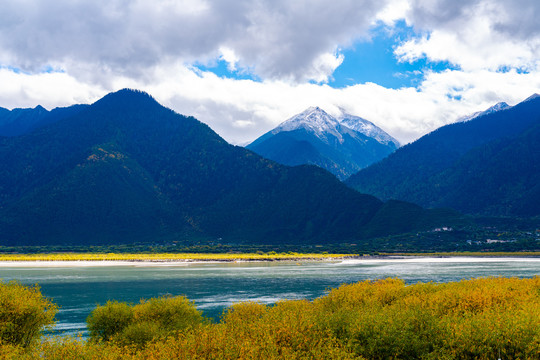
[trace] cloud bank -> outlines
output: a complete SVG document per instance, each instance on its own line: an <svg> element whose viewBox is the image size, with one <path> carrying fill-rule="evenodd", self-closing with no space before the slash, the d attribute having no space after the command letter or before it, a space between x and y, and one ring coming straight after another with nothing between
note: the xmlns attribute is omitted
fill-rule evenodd
<svg viewBox="0 0 540 360"><path fill-rule="evenodd" d="M3 0L0 15L0 107L32 107L40 103L48 108L95 101L108 92L124 87L138 88L149 92L165 105L181 113L193 115L210 126L231 143L249 142L307 106L318 105L331 112L340 107L374 122L405 143L471 112L482 110L499 101L515 103L540 90L540 2L533 0L382 0L310 0L242 0L232 1L210 0L170 0L138 1L116 0L75 1ZM344 60L343 49L353 48L355 43L370 40L370 32L374 26L386 25L390 37L394 23L403 19L415 32L393 49L397 61L416 63L420 61L444 61L454 64L453 68L440 72L424 71L424 78L417 87L390 89L374 84L361 82L345 88L333 88L326 83ZM253 80L217 76L213 72L200 70L196 64L211 64L220 60L226 62L230 72L249 75Z"/></svg>

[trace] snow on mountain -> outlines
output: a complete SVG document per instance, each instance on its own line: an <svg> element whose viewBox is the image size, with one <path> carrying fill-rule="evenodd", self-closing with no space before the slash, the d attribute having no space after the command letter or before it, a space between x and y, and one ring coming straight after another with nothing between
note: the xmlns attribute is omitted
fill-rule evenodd
<svg viewBox="0 0 540 360"><path fill-rule="evenodd" d="M526 102L537 98L540 97L540 95L537 93L534 94L530 96L522 102Z"/></svg>
<svg viewBox="0 0 540 360"><path fill-rule="evenodd" d="M466 122L481 116L487 115L492 113L510 108L510 106L505 102L500 102L483 111L479 111L469 115L458 118L457 122Z"/></svg>
<svg viewBox="0 0 540 360"><path fill-rule="evenodd" d="M396 149L400 147L399 142L384 131L371 122L360 117L348 114L343 112L336 117L331 116L319 107L309 107L308 109L290 118L270 132L274 134L285 131L291 131L299 129L304 129L314 134L322 140L327 142L329 135L337 137L341 143L343 140L343 135L346 133L355 138L354 131L376 140L380 143L385 145L394 144Z"/></svg>
<svg viewBox="0 0 540 360"><path fill-rule="evenodd" d="M247 148L262 156L285 165L294 166L304 164L317 165L327 170L343 180L365 167L384 158L399 147L399 143L373 124L367 121L352 120L361 118L346 115L351 124L355 123L360 131L348 126L318 107L311 107L290 118L248 145Z"/></svg>
<svg viewBox="0 0 540 360"><path fill-rule="evenodd" d="M392 143L395 145L395 148L399 148L401 146L398 141L383 130L371 122L367 120L360 117L354 115L348 114L342 111L340 115L338 115L336 119L343 125L351 129L361 133L376 140L381 143L388 145Z"/></svg>
<svg viewBox="0 0 540 360"><path fill-rule="evenodd" d="M309 107L308 109L290 118L271 131L273 135L284 131L291 131L299 129L304 129L314 134L323 141L327 142L328 139L328 135L332 135L339 139L341 143L343 140L343 135L338 121L319 107Z"/></svg>

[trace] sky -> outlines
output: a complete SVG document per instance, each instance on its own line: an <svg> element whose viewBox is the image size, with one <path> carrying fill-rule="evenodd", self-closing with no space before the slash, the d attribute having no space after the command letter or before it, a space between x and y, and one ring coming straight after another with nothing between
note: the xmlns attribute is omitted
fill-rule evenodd
<svg viewBox="0 0 540 360"><path fill-rule="evenodd" d="M195 116L232 144L246 144L309 106L318 106L333 114L341 109L371 121L405 144L462 116L485 109L501 101L514 105L540 90L540 0L80 0L0 0L0 107L9 108L43 106L47 108L94 102L109 92L128 87L147 91L162 104L182 114Z"/></svg>

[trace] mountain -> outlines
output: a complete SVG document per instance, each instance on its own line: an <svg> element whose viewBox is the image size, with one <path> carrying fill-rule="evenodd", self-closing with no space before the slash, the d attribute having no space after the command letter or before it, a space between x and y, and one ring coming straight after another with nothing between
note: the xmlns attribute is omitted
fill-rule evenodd
<svg viewBox="0 0 540 360"><path fill-rule="evenodd" d="M499 111L507 109L511 107L505 102L500 102L483 111L479 111L469 115L462 117L457 120L457 122L462 122L469 121L478 117L490 114Z"/></svg>
<svg viewBox="0 0 540 360"><path fill-rule="evenodd" d="M41 106L38 106L32 109L14 109L11 111L0 107L0 136L16 136L27 132L43 119L49 112Z"/></svg>
<svg viewBox="0 0 540 360"><path fill-rule="evenodd" d="M401 148L384 160L358 172L347 180L348 185L362 192L371 194L383 199L396 199L413 202L426 207L450 207L469 214L517 216L540 216L540 97L534 95L517 105L496 112L491 111L467 121L444 126L412 143Z"/></svg>
<svg viewBox="0 0 540 360"><path fill-rule="evenodd" d="M343 111L335 118L342 124L351 129L361 133L365 135L378 141L379 143L387 145L394 151L401 146L399 142L394 138L371 122L367 120L360 117L348 114Z"/></svg>
<svg viewBox="0 0 540 360"><path fill-rule="evenodd" d="M132 90L123 90L110 94L91 105L83 107L70 116L16 137L0 137L0 245L33 245L58 244L81 245L142 242L210 240L220 242L301 244L351 241L356 239L428 228L446 223L456 214L448 211L428 211L409 203L383 202L374 197L356 192L322 169L312 166L287 167L263 158L246 149L230 145L208 127L191 117L182 116L160 105L148 94ZM397 214L410 214L403 221Z"/></svg>
<svg viewBox="0 0 540 360"><path fill-rule="evenodd" d="M76 105L64 108L57 108L51 111L49 111L39 105L33 108L22 109L18 108L11 110L11 111L0 107L0 136L18 136L32 131L38 128L65 118L71 116L85 108L88 105Z"/></svg>
<svg viewBox="0 0 540 360"><path fill-rule="evenodd" d="M292 166L304 164L310 164L319 166L329 171L342 180L359 170L385 157L399 147L399 143L373 124L361 118L344 114L341 122L318 107L310 107L305 111L290 118L271 131L263 135L247 146L247 148L266 158L282 164Z"/></svg>

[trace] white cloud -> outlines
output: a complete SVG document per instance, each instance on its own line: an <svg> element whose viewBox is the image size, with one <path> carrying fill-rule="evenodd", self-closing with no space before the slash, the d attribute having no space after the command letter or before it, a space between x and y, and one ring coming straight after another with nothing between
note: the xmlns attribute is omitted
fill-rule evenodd
<svg viewBox="0 0 540 360"><path fill-rule="evenodd" d="M304 80L312 80L319 83L327 83L329 79L336 69L343 61L345 57L341 54L336 54L324 53L314 60L310 69L306 72L304 76Z"/></svg>
<svg viewBox="0 0 540 360"><path fill-rule="evenodd" d="M335 0L331 4L324 0L242 0L232 1L210 0L203 1L189 0L178 1L166 0L104 0L84 1L58 0L47 2L36 0L3 0L0 15L0 65L14 67L31 72L37 72L45 66L58 67L77 77L84 77L89 81L106 85L110 75L121 75L137 79L144 78L148 68L177 62L192 63L196 61L204 63L222 57L233 67L247 69L262 78L324 81L335 67L337 58L329 65L329 54L334 54L339 46L347 46L357 39L367 35L372 18L389 0L374 1L366 0Z"/></svg>
<svg viewBox="0 0 540 360"><path fill-rule="evenodd" d="M536 0L520 0L516 1L498 0L411 0L406 16L408 22L424 35L419 38L410 39L396 49L395 53L401 60L412 62L424 57L434 61L448 61L467 71L487 69L495 71L502 68L518 68L530 71L540 70L540 21L540 3Z"/></svg>
<svg viewBox="0 0 540 360"><path fill-rule="evenodd" d="M35 74L35 75L18 72L4 68L0 68L0 106L9 108L22 107L33 107L39 104L50 109L56 107L73 105L79 103L89 103L94 101L108 92L99 86L84 83L65 73L56 72Z"/></svg>
<svg viewBox="0 0 540 360"><path fill-rule="evenodd" d="M66 74L58 73L34 75L21 74L5 69L0 70L0 83L9 83L10 87L1 87L0 101L9 106L33 107L39 103L49 107L91 102L108 92L124 87L138 88L147 91L163 104L182 114L191 115L206 123L227 140L233 143L245 143L253 140L286 119L312 105L317 105L331 112L341 107L352 113L372 121L390 133L403 143L409 142L436 128L454 121L459 117L488 107L500 101L515 104L540 89L540 76L536 73L520 74L515 71L497 73L486 70L474 72L450 71L439 73L429 73L419 88L388 89L372 83L355 85L341 89L334 89L327 85L309 84L294 84L277 80L267 80L262 82L221 78L210 72L201 72L179 64L166 68L154 67L148 77L154 81L144 82L122 77L111 78L112 88L105 89L80 82Z"/></svg>
<svg viewBox="0 0 540 360"><path fill-rule="evenodd" d="M239 59L233 50L229 48L225 47L221 47L219 50L221 54L220 59L225 61L230 72L231 71L236 71L237 69L236 64L238 63Z"/></svg>
<svg viewBox="0 0 540 360"><path fill-rule="evenodd" d="M410 4L408 0L393 0L387 4L387 6L382 9L375 17L374 25L377 21L381 21L388 25L392 25L398 20L403 19L405 15L410 8Z"/></svg>
<svg viewBox="0 0 540 360"><path fill-rule="evenodd" d="M254 139L286 119L312 105L317 105L331 112L340 107L374 122L404 143L408 142L463 115L484 109L501 100L513 104L540 90L540 40L539 3L535 0L388 0L380 1L358 0L296 0L225 1L213 0L154 1L98 0L90 2L59 0L52 2L3 0L0 15L0 67L0 107L33 107L40 103L48 108L95 101L108 92L128 87L147 91L163 104L181 113L196 116L232 143L244 143ZM438 61L448 61L460 66L460 70L427 73L417 88L388 89L370 82L337 89L325 84L344 60L339 50L369 36L369 27L380 20L390 27L402 17L423 36L406 40L395 52L403 61L415 61L423 57ZM193 62L208 63L222 58L231 70L253 72L261 81L227 79L192 67ZM41 73L44 67L60 68L63 72ZM524 69L529 73L519 73L515 68Z"/></svg>

